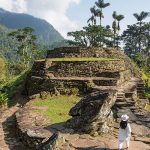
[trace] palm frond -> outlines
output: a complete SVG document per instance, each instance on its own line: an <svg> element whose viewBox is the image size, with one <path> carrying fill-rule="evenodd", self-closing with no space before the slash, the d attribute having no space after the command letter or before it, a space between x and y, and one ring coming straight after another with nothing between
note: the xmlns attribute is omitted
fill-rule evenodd
<svg viewBox="0 0 150 150"><path fill-rule="evenodd" d="M115 20L117 16L117 12L115 10L112 15L112 16Z"/></svg>
<svg viewBox="0 0 150 150"><path fill-rule="evenodd" d="M133 14L133 16L138 20L136 21L141 21L145 19L147 16L148 18L149 13L147 12L142 11L140 14L136 13Z"/></svg>
<svg viewBox="0 0 150 150"><path fill-rule="evenodd" d="M106 8L106 7L110 6L110 3L104 3L102 8Z"/></svg>
<svg viewBox="0 0 150 150"><path fill-rule="evenodd" d="M124 15L118 15L117 17L116 15L116 20L118 21L122 21L120 20L124 19Z"/></svg>

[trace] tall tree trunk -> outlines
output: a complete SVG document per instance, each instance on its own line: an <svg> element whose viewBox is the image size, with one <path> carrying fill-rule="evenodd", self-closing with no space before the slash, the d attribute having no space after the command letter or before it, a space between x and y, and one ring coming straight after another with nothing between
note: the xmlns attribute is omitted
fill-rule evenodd
<svg viewBox="0 0 150 150"><path fill-rule="evenodd" d="M119 27L120 29L119 24L119 20L118 22L118 28L117 32L118 30L117 35L117 51L119 48L119 42L118 44L119 40Z"/></svg>
<svg viewBox="0 0 150 150"><path fill-rule="evenodd" d="M140 20L140 26L139 39L139 51L141 55L141 32L142 22Z"/></svg>
<svg viewBox="0 0 150 150"><path fill-rule="evenodd" d="M101 33L101 15L100 18L100 48L102 46L101 43L102 42L101 35L102 31Z"/></svg>
<svg viewBox="0 0 150 150"><path fill-rule="evenodd" d="M115 49L116 39L116 30L115 32L116 28L114 31L114 47Z"/></svg>

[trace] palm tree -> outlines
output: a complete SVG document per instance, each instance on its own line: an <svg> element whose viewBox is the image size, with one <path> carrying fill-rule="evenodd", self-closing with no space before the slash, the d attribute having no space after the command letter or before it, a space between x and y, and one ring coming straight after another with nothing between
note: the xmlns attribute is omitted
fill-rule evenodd
<svg viewBox="0 0 150 150"><path fill-rule="evenodd" d="M93 26L95 23L96 25L96 17L97 13L94 5L91 9L90 7L90 12L91 10L92 15L88 20L87 22L91 21Z"/></svg>
<svg viewBox="0 0 150 150"><path fill-rule="evenodd" d="M87 24L88 23L91 21L93 26L95 23L96 25L96 19L93 15L87 20Z"/></svg>
<svg viewBox="0 0 150 150"><path fill-rule="evenodd" d="M102 34L101 30L102 30L101 26L102 22L101 24L102 20L103 16L104 18L103 14L102 9L107 7L111 4L109 3L104 3L104 0L97 0L99 1L95 2L95 5L100 9L97 9L97 15L100 19L100 46L101 48L102 37L101 33Z"/></svg>
<svg viewBox="0 0 150 150"><path fill-rule="evenodd" d="M116 21L117 13L115 10L112 15L112 16L114 20L112 24L112 27L114 35L114 46L115 48L116 39L117 25Z"/></svg>
<svg viewBox="0 0 150 150"><path fill-rule="evenodd" d="M118 15L117 14L116 19L118 22L118 27L117 25L118 32L119 34L120 28L120 22L123 18L124 20L124 15Z"/></svg>
<svg viewBox="0 0 150 150"><path fill-rule="evenodd" d="M118 23L117 28L118 31L117 36L117 48L118 50L118 46L119 42L118 44L119 39L119 35L120 27L120 22L123 18L124 20L124 15L118 15L117 14L116 19Z"/></svg>
<svg viewBox="0 0 150 150"><path fill-rule="evenodd" d="M102 9L107 7L110 6L110 3L104 3L104 0L98 0L98 2L95 2L96 6L100 9L97 10L97 14L99 14L100 20L100 25L101 27L101 22L103 15Z"/></svg>
<svg viewBox="0 0 150 150"><path fill-rule="evenodd" d="M148 17L149 13L150 12L146 12L142 11L140 14L134 13L133 15L137 20L140 24L140 27L142 25L142 21Z"/></svg>
<svg viewBox="0 0 150 150"><path fill-rule="evenodd" d="M142 21L148 17L149 16L149 12L145 12L143 10L140 14L134 13L133 15L137 20L138 21L140 26L138 27L140 27L139 34L139 51L141 54L141 40L142 28L141 30L142 26Z"/></svg>

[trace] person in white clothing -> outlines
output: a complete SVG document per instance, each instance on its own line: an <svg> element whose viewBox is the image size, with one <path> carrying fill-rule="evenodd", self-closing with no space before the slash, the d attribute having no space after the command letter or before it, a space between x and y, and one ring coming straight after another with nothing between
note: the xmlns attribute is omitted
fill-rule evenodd
<svg viewBox="0 0 150 150"><path fill-rule="evenodd" d="M119 139L119 146L118 144L119 150L123 149L122 148L125 141L126 142L127 148L128 149L129 148L131 133L131 128L129 122L128 124L129 116L125 114L126 115L122 115L121 118L121 120L119 130L118 141Z"/></svg>

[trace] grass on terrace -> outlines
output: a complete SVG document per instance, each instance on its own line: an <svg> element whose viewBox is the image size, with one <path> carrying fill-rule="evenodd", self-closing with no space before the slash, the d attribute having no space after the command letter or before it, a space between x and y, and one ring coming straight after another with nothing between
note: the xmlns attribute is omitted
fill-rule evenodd
<svg viewBox="0 0 150 150"><path fill-rule="evenodd" d="M67 121L70 117L68 114L70 109L80 100L80 97L72 95L73 96L59 96L49 97L45 100L41 100L40 98L32 102L33 106L40 107L45 107L48 109L38 109L37 111L43 114L45 117L50 119L51 120L51 124L63 122Z"/></svg>
<svg viewBox="0 0 150 150"><path fill-rule="evenodd" d="M74 57L72 58L47 58L48 61L117 61L120 59L108 58L100 58L90 57L88 58L84 57L80 58Z"/></svg>

